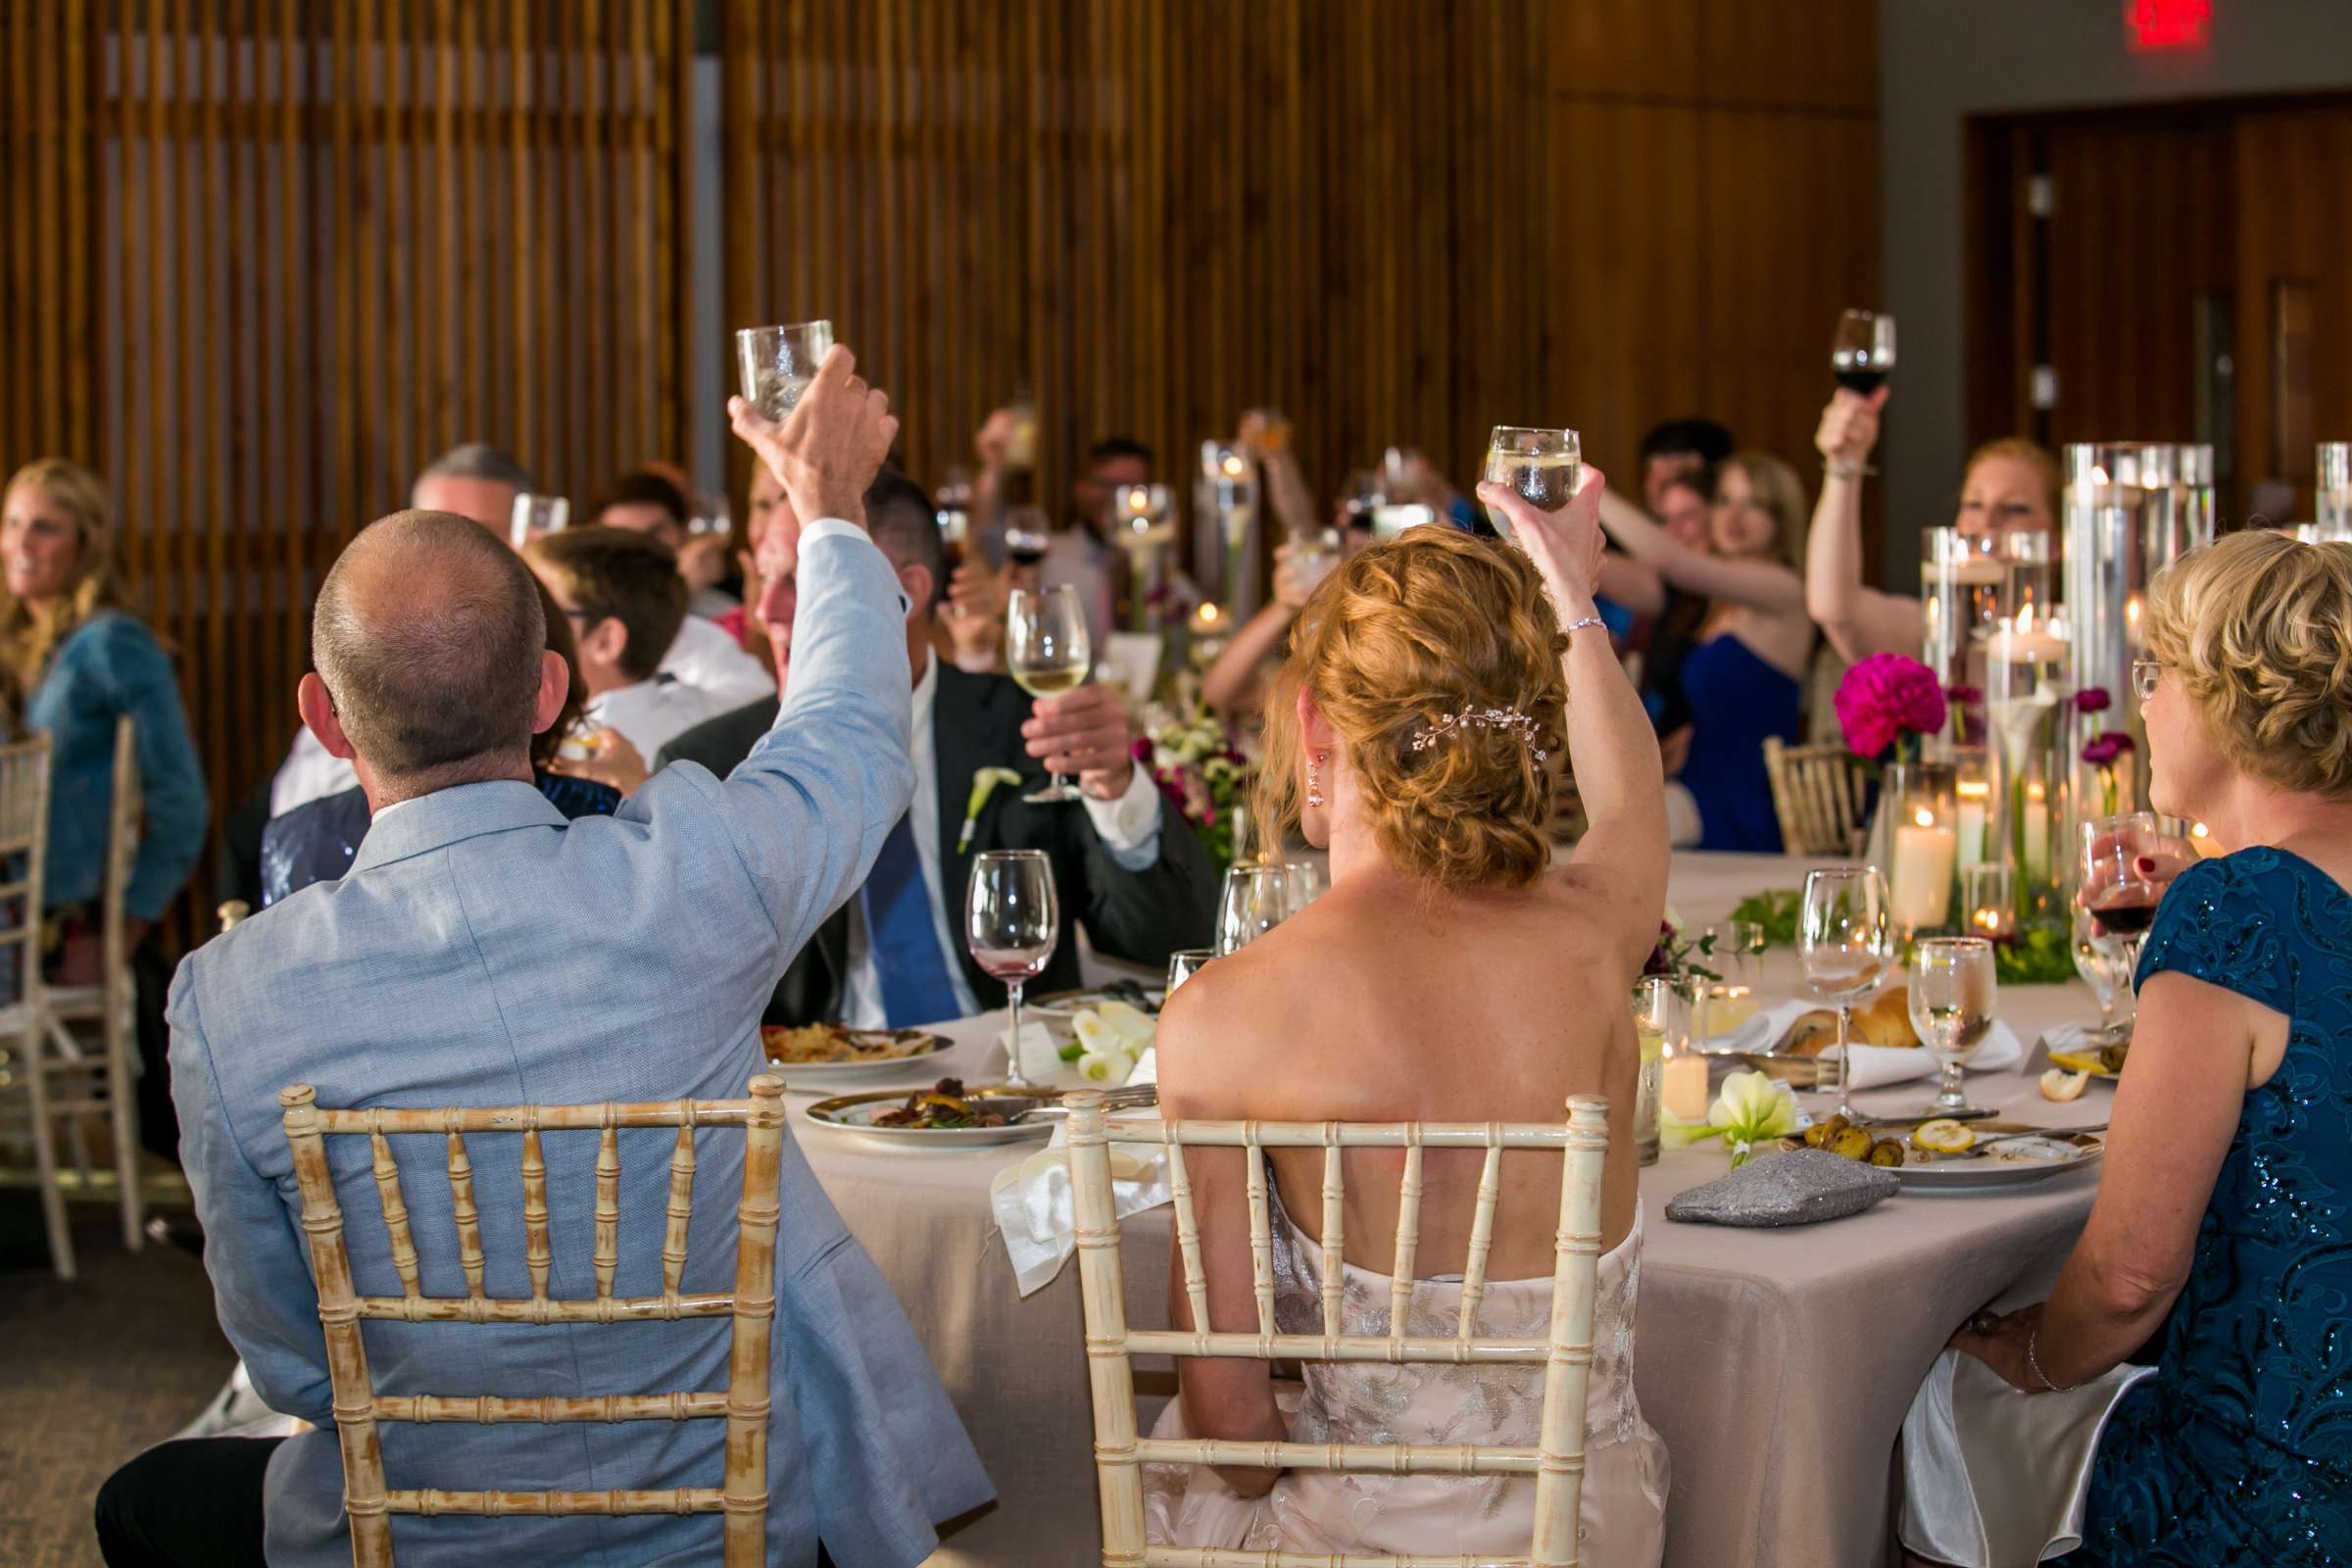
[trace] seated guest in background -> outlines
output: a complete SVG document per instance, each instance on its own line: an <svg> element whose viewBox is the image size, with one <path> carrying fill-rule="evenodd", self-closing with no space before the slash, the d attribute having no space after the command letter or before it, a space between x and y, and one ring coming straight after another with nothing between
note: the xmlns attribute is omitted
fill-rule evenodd
<svg viewBox="0 0 2352 1568"><path fill-rule="evenodd" d="M446 512L470 518L495 532L502 539L509 539L514 503L517 495L536 488L530 472L505 452L486 442L467 442L448 450L419 472L412 484L410 505L413 510ZM298 728L286 757L270 782L267 818L283 815L308 802L355 789L358 781L348 761L328 755L308 728ZM247 839L248 852L258 840Z"/></svg>
<svg viewBox="0 0 2352 1568"><path fill-rule="evenodd" d="M362 532L322 586L300 707L329 748L355 760L377 818L347 877L295 895L191 954L172 985L172 1078L220 1321L268 1404L317 1425L292 1439L167 1443L131 1461L100 1493L97 1533L110 1564L270 1562L279 1568L340 1568L351 1561L326 1356L276 1090L307 1082L324 1106L491 1106L738 1097L765 1064L756 1024L784 959L861 880L910 791L899 585L860 528L861 496L896 424L837 347L781 432L745 409L736 416L806 514L799 679L775 729L726 784L686 768L652 783L614 818L567 822L532 782L529 743L566 702L567 671L547 644L528 571L504 543L448 514L401 514ZM908 1568L935 1546L934 1523L985 1502L991 1488L892 1293L787 1139L781 1161L767 1462L767 1561L804 1568L816 1562ZM569 1397L725 1387L731 1321L691 1317L604 1327L364 1323L368 1360L379 1388ZM715 1486L722 1467L722 1422L379 1427L391 1484L431 1489ZM403 1564L715 1562L721 1521L699 1516L399 1517L392 1526ZM658 1295L670 1136L621 1132L619 1296ZM684 1290L731 1289L743 1140L711 1136L700 1145ZM576 1197L553 1220L553 1297L588 1298L595 1138L547 1138L548 1190ZM473 1185L495 1297L522 1297L523 1196L510 1138L476 1147ZM417 1233L427 1293L466 1296L453 1237L428 1217L451 1213L439 1140L391 1140ZM360 1291L401 1290L382 1227L355 1221L343 1233ZM366 1184L368 1152L359 1140L329 1143L344 1193Z"/></svg>
<svg viewBox="0 0 2352 1568"><path fill-rule="evenodd" d="M1276 548L1271 599L1252 617L1242 625L1201 677L1201 700L1222 715L1233 717L1257 714L1263 702L1269 662L1282 655L1293 624L1315 585L1299 568L1295 546L1287 543ZM1368 534L1357 550L1370 545Z"/></svg>
<svg viewBox="0 0 2352 1568"><path fill-rule="evenodd" d="M532 475L522 465L500 449L486 442L466 442L451 449L422 468L412 485L410 504L413 509L452 513L469 518L494 531L502 540L510 537L515 497L536 488Z"/></svg>
<svg viewBox="0 0 2352 1568"><path fill-rule="evenodd" d="M1951 1341L2029 1396L2098 1380L2162 1330L2156 1371L2115 1401L2091 1457L2082 1414L2051 1422L2003 1390L1998 1408L1955 1405L1964 1439L1985 1438L2014 1477L2021 1433L2077 1430L2084 1437L2069 1452L2036 1455L2054 1473L2053 1515L2089 1472L2074 1565L2312 1563L2336 1560L2352 1541L2352 1393L2340 1371L2352 1260L2352 999L2344 978L2352 885L2352 547L2243 531L2164 569L2149 589L2139 662L2155 811L2202 822L2230 855L2188 864L2170 880L2139 961L2137 1021L2115 1101L2092 1212L2047 1301L2005 1315L1982 1314ZM2159 880L2172 864L2151 846L2134 876ZM2091 885L2084 900L2095 912L2108 886Z"/></svg>
<svg viewBox="0 0 2352 1568"><path fill-rule="evenodd" d="M1558 1121L1567 1096L1606 1095L1611 1106L1581 1526L1583 1562L1653 1568L1663 1551L1666 1451L1639 1411L1632 1355L1641 1234L1634 1102L1640 1055L1625 999L1652 945L1664 899L1667 850L1656 741L1594 612L1599 471L1589 470L1582 495L1560 514L1540 514L1502 486L1481 486L1482 500L1508 509L1525 553L1426 526L1356 556L1315 591L1270 699L1258 822L1275 839L1294 824L1331 855L1328 893L1246 948L1206 965L1168 1002L1158 1032L1161 1109L1187 1119ZM1147 1528L1152 1544L1303 1552L1524 1555L1533 1531L1534 1481L1152 1466L1147 1473ZM1536 1444L1544 1376L1539 1366L1312 1365L1297 1407L1285 1407L1265 1361L1188 1360L1157 1435L1298 1443ZM1477 1333L1541 1339L1550 1318L1560 1159L1506 1152ZM1251 1241L1241 1151L1190 1151L1210 1323L1194 1322L1177 1266L1170 1305L1180 1330L1254 1328ZM1481 1157L1469 1150L1425 1154L1411 1330L1432 1336L1455 1331ZM1388 1335L1400 1152L1348 1152L1345 1334ZM1320 1334L1321 1152L1271 1150L1276 1327ZM1553 760L1564 743L1591 823L1565 863L1552 863Z"/></svg>
<svg viewBox="0 0 2352 1568"><path fill-rule="evenodd" d="M1099 951L1159 968L1172 952L1208 943L1218 886L1215 867L1188 825L1166 809L1154 783L1132 760L1127 712L1116 687L1096 684L1034 702L1006 676L969 674L936 656L929 629L945 560L928 498L906 477L885 468L866 495L865 511L875 542L894 565L910 607L902 635L913 692L914 805L893 830L861 894L816 931L780 985L769 1021L796 1024L839 1019L859 1027L897 1027L969 1015L1004 1004L1005 988L974 965L961 936L965 883L972 855L991 848L1045 848L1053 858L1062 917L1062 937L1037 988L1051 990L1080 983L1074 926L1083 923ZM656 761L694 761L725 777L775 718L772 696L678 736ZM780 622L799 589L790 566L800 549L800 519L787 511L771 524L762 567L770 574L762 613ZM966 812L976 773L988 766L1013 766L1024 778L990 793L965 841ZM1023 803L1046 769L1077 777L1082 805ZM781 649L791 645L781 625L770 624Z"/></svg>
<svg viewBox="0 0 2352 1568"><path fill-rule="evenodd" d="M176 1145L160 1058L165 1043L157 1002L169 971L146 933L185 883L204 847L209 826L209 796L172 662L149 629L119 603L111 502L102 478L63 459L41 459L16 470L0 499L0 733L48 732L52 745L43 920L49 934L47 968L54 982L83 986L102 980L103 923L118 720L132 721L139 791L139 846L122 898L133 971L142 976L141 1055L154 1057L139 1086L144 1141L166 1152Z"/></svg>
<svg viewBox="0 0 2352 1568"><path fill-rule="evenodd" d="M1105 539L1106 514L1116 491L1126 485L1152 483L1154 458L1149 447L1131 437L1112 435L1094 442L1071 481L1067 513L1055 528L1045 562L1033 571L1017 571L1012 586L1072 585L1086 607L1095 647L1102 648L1113 626L1116 606L1126 587L1129 566L1125 551ZM991 415L974 439L981 469L973 494L974 529L993 536L1001 531L1006 503L1005 480L1016 419L1012 411L1001 408Z"/></svg>
<svg viewBox="0 0 2352 1568"><path fill-rule="evenodd" d="M724 710L721 699L663 670L661 657L686 619L686 587L676 573L674 555L645 535L611 528L591 527L541 536L525 547L524 558L573 626L580 674L589 695L583 718L588 726L614 729L644 756L652 756L673 736Z"/></svg>
<svg viewBox="0 0 2352 1568"><path fill-rule="evenodd" d="M1681 662L1680 685L1690 712L1690 737L1670 804L1675 842L1711 850L1780 853L1782 842L1761 748L1768 735L1793 743L1801 737L1801 701L1815 636L1798 568L1805 558L1805 510L1801 484L1788 465L1764 453L1736 454L1717 471L1706 551L1682 544L1643 512L1611 495L1601 497L1602 523L1629 555L1634 570L1611 569L1611 590L1644 614L1665 612L1667 586L1707 599L1710 607Z"/></svg>
<svg viewBox="0 0 2352 1568"><path fill-rule="evenodd" d="M1815 441L1825 461L1825 483L1817 503L1804 569L1810 612L1835 650L1850 662L1884 651L1918 657L1924 644L1925 622L1919 599L1864 586L1860 512L1862 482L1891 387L1884 387L1866 397L1840 387L1824 411ZM2061 491L2060 469L2048 452L2032 442L2008 437L1978 448L1967 461L1958 511L1951 525L1970 535L2033 532L2056 538Z"/></svg>
<svg viewBox="0 0 2352 1568"><path fill-rule="evenodd" d="M647 534L668 547L677 556L679 574L689 582L691 614L711 619L740 607L740 600L720 587L729 575L724 535L693 533L695 492L682 476L664 465L636 468L617 477L592 505L582 521Z"/></svg>
<svg viewBox="0 0 2352 1568"><path fill-rule="evenodd" d="M268 822L261 843L260 906L267 906L315 882L340 879L348 870L370 824L370 808L364 789L356 785L352 790L311 802ZM530 748L534 783L567 820L615 812L623 797L617 789L590 778L554 771L561 741L578 728L588 698L568 618L537 576L531 579L540 597L548 650L562 658L567 672L565 700L554 722L533 737Z"/></svg>
<svg viewBox="0 0 2352 1568"><path fill-rule="evenodd" d="M1704 549L1708 530L1703 526L1677 525L1667 517L1665 485L1677 477L1709 472L1729 459L1737 447L1729 430L1715 420L1694 417L1664 420L1645 433L1640 448L1643 506L1688 547Z"/></svg>

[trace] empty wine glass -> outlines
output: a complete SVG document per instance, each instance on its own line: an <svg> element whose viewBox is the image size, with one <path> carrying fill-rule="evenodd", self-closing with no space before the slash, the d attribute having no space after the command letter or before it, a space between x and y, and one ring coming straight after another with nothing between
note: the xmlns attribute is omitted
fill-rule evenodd
<svg viewBox="0 0 2352 1568"><path fill-rule="evenodd" d="M1219 906L1216 931L1216 952L1220 956L1232 954L1279 924L1292 912L1288 869L1280 865L1245 863L1235 865L1226 872Z"/></svg>
<svg viewBox="0 0 2352 1568"><path fill-rule="evenodd" d="M1168 970L1165 995L1171 998L1179 987L1218 955L1214 950L1198 949L1194 950L1181 950L1171 954Z"/></svg>
<svg viewBox="0 0 2352 1568"><path fill-rule="evenodd" d="M1287 862L1284 867L1290 902L1290 913L1298 914L1318 898L1323 890L1319 868L1314 861L1299 860Z"/></svg>
<svg viewBox="0 0 2352 1568"><path fill-rule="evenodd" d="M833 329L829 319L742 329L737 332L741 395L770 421L782 422L798 403L833 343Z"/></svg>
<svg viewBox="0 0 2352 1568"><path fill-rule="evenodd" d="M1917 944L1910 968L1908 999L1909 1018L1922 1043L1942 1066L1939 1090L1928 1110L1930 1116L1983 1115L1968 1103L1962 1085L1961 1066L1980 1047L1992 1025L1997 983L1992 946L1985 938L1925 938Z"/></svg>
<svg viewBox="0 0 2352 1568"><path fill-rule="evenodd" d="M1891 315L1849 309L1843 313L1834 335L1832 357L1834 376L1839 385L1866 397L1875 392L1891 372L1895 362L1895 320Z"/></svg>
<svg viewBox="0 0 2352 1568"><path fill-rule="evenodd" d="M1019 1088L1028 1084L1020 1063L1022 995L1025 983L1043 971L1058 942L1058 907L1051 861L1043 850L983 851L974 858L966 898L965 932L968 950L981 970L1007 985L1010 1038L1005 1082Z"/></svg>
<svg viewBox="0 0 2352 1568"><path fill-rule="evenodd" d="M2155 916L2169 874L2165 871L2164 841L2155 816L2148 812L2133 812L2090 819L2080 825L2081 853L2078 902L2092 914L2097 932L2117 938L2124 962L2123 983L2129 987L2136 976L2141 946Z"/></svg>
<svg viewBox="0 0 2352 1568"><path fill-rule="evenodd" d="M1073 585L1061 584L1043 589L1016 589L1011 593L1007 610L1006 648L1008 672L1033 698L1068 693L1086 682L1091 666L1090 635L1086 616ZM1079 792L1059 774L1053 774L1048 785L1022 798L1033 805L1079 801Z"/></svg>
<svg viewBox="0 0 2352 1568"><path fill-rule="evenodd" d="M1484 480L1508 486L1539 510L1553 514L1568 507L1581 483L1581 438L1575 430L1494 426L1483 473ZM1516 543L1515 529L1502 510L1490 506L1483 509L1497 537Z"/></svg>
<svg viewBox="0 0 2352 1568"><path fill-rule="evenodd" d="M1891 956L1886 885L1878 868L1870 866L1839 866L1808 872L1798 916L1799 959L1809 991L1836 1009L1838 1061L1837 1113L1854 1121L1861 1119L1850 1103L1850 1015L1852 1004L1870 995L1882 980Z"/></svg>
<svg viewBox="0 0 2352 1568"><path fill-rule="evenodd" d="M2119 1044L2130 1037L2132 1021L2131 977L2124 967L2121 939L2101 932L2090 911L2078 905L2071 909L2072 947L2077 973L2090 988L2100 1009L2100 1021L2090 1040L2100 1046Z"/></svg>

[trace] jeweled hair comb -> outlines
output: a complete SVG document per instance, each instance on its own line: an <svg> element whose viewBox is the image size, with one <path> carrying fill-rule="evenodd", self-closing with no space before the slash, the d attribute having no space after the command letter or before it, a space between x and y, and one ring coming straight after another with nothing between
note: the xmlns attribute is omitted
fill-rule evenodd
<svg viewBox="0 0 2352 1568"><path fill-rule="evenodd" d="M1434 748L1440 740L1468 727L1515 730L1536 762L1542 765L1547 759L1547 752L1537 743L1537 722L1531 715L1517 710L1490 707L1444 713L1414 736L1408 750L1417 754Z"/></svg>

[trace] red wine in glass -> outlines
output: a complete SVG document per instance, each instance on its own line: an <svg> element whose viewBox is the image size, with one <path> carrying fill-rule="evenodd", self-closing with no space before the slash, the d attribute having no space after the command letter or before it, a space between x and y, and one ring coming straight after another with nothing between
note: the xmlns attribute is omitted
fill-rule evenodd
<svg viewBox="0 0 2352 1568"><path fill-rule="evenodd" d="M1886 371L1858 365L1835 369L1835 379L1839 386L1864 396L1874 393L1886 379Z"/></svg>
<svg viewBox="0 0 2352 1568"><path fill-rule="evenodd" d="M1016 564L1024 566L1034 566L1042 564L1048 551L1042 546L1007 547L1007 558Z"/></svg>
<svg viewBox="0 0 2352 1568"><path fill-rule="evenodd" d="M2146 896L2144 902L2123 902L2096 906L2090 911L2098 924L2107 931L2121 936L2142 936L2150 929L2158 906L2155 889L2126 889L2125 894L2140 893Z"/></svg>

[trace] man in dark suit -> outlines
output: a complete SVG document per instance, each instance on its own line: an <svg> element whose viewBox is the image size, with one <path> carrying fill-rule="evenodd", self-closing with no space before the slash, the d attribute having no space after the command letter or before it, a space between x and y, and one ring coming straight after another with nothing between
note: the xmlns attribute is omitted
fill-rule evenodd
<svg viewBox="0 0 2352 1568"><path fill-rule="evenodd" d="M1080 983L1074 923L1082 923L1100 952L1155 966L1176 950L1208 945L1218 879L1207 854L1130 754L1126 709L1116 689L1100 685L1034 702L1009 677L961 671L934 654L931 621L948 574L927 495L904 475L885 468L865 497L873 538L896 568L908 603L906 642L914 694L915 803L885 847L863 891L822 925L794 961L776 991L767 1021L793 1024L838 1019L858 1027L903 1027L1002 1006L1006 989L973 964L962 937L965 888L972 857L985 849L1043 848L1053 860L1062 918L1060 942L1033 991L1047 992ZM695 760L724 778L772 723L778 703L770 697L711 719L673 738L654 761ZM795 563L799 520L786 513L770 518L759 544L763 570L788 577ZM781 682L790 681L790 596L765 606ZM1085 799L1077 805L1024 803L1049 770L1076 777ZM1021 779L990 789L974 809L975 783L987 768L1011 768Z"/></svg>

